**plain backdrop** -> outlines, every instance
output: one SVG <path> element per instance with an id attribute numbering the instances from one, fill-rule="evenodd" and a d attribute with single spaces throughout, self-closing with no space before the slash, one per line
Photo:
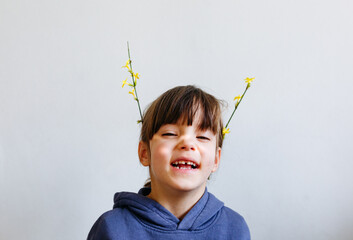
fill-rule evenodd
<path id="1" fill-rule="evenodd" d="M 129 75 L 122 67 L 127 59 L 126 41 L 130 42 L 134 70 L 142 74 L 138 84 L 138 92 L 143 108 L 169 88 L 179 85 L 194 84 L 229 103 L 223 114 L 226 121 L 234 106 L 233 98 L 245 89 L 245 77 L 256 77 L 230 125 L 231 132 L 225 140 L 220 168 L 208 183 L 208 189 L 227 205 L 244 216 L 250 228 L 253 240 L 353 240 L 353 158 L 352 147 L 353 127 L 352 99 L 353 79 L 353 2 L 349 0 L 271 0 L 267 1 L 255 0 L 216 1 L 206 0 L 152 0 L 148 1 L 94 0 L 0 0 L 0 240 L 85 239 L 95 220 L 104 212 L 112 208 L 114 193 L 120 191 L 139 191 L 149 173 L 138 161 L 137 150 L 140 127 L 136 122 L 139 118 L 137 106 L 126 87 L 121 88 L 122 82 Z"/>

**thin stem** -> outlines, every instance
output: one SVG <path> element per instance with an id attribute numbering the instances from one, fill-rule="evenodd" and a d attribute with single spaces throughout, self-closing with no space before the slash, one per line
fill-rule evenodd
<path id="1" fill-rule="evenodd" d="M 230 118 L 229 119 L 225 127 L 226 128 L 227 128 L 232 118 L 240 103 L 245 95 L 247 91 L 250 86 L 250 83 L 248 83 L 246 89 L 245 88 L 244 92 L 241 97 L 239 101 L 240 102 L 237 102 L 233 111 Z"/>
<path id="2" fill-rule="evenodd" d="M 136 87 L 136 83 L 135 78 L 133 74 L 132 63 L 130 55 L 129 44 L 129 42 L 127 42 L 128 53 L 130 69 L 131 70 L 130 73 L 132 78 L 133 86 L 136 98 L 141 119 L 140 122 L 144 121 L 143 120 L 142 112 L 141 109 L 138 96 Z"/>

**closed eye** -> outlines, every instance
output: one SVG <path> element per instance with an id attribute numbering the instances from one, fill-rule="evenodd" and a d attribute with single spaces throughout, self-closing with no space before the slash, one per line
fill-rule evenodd
<path id="1" fill-rule="evenodd" d="M 211 139 L 205 136 L 197 136 L 198 139 L 205 140 L 209 140 Z"/>
<path id="2" fill-rule="evenodd" d="M 163 133 L 162 136 L 176 136 L 176 134 L 172 133 Z"/>

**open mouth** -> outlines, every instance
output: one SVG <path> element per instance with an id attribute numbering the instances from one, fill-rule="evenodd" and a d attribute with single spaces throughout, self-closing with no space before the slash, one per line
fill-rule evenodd
<path id="1" fill-rule="evenodd" d="M 179 169 L 195 169 L 199 168 L 199 165 L 192 161 L 182 160 L 180 161 L 175 161 L 171 163 L 172 166 Z"/>

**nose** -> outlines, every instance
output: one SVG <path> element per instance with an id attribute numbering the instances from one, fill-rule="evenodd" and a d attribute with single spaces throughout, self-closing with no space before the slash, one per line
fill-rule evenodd
<path id="1" fill-rule="evenodd" d="M 180 148 L 181 150 L 190 151 L 194 151 L 195 149 L 195 144 L 190 137 L 186 136 L 185 136 L 181 139 L 180 144 Z"/>

